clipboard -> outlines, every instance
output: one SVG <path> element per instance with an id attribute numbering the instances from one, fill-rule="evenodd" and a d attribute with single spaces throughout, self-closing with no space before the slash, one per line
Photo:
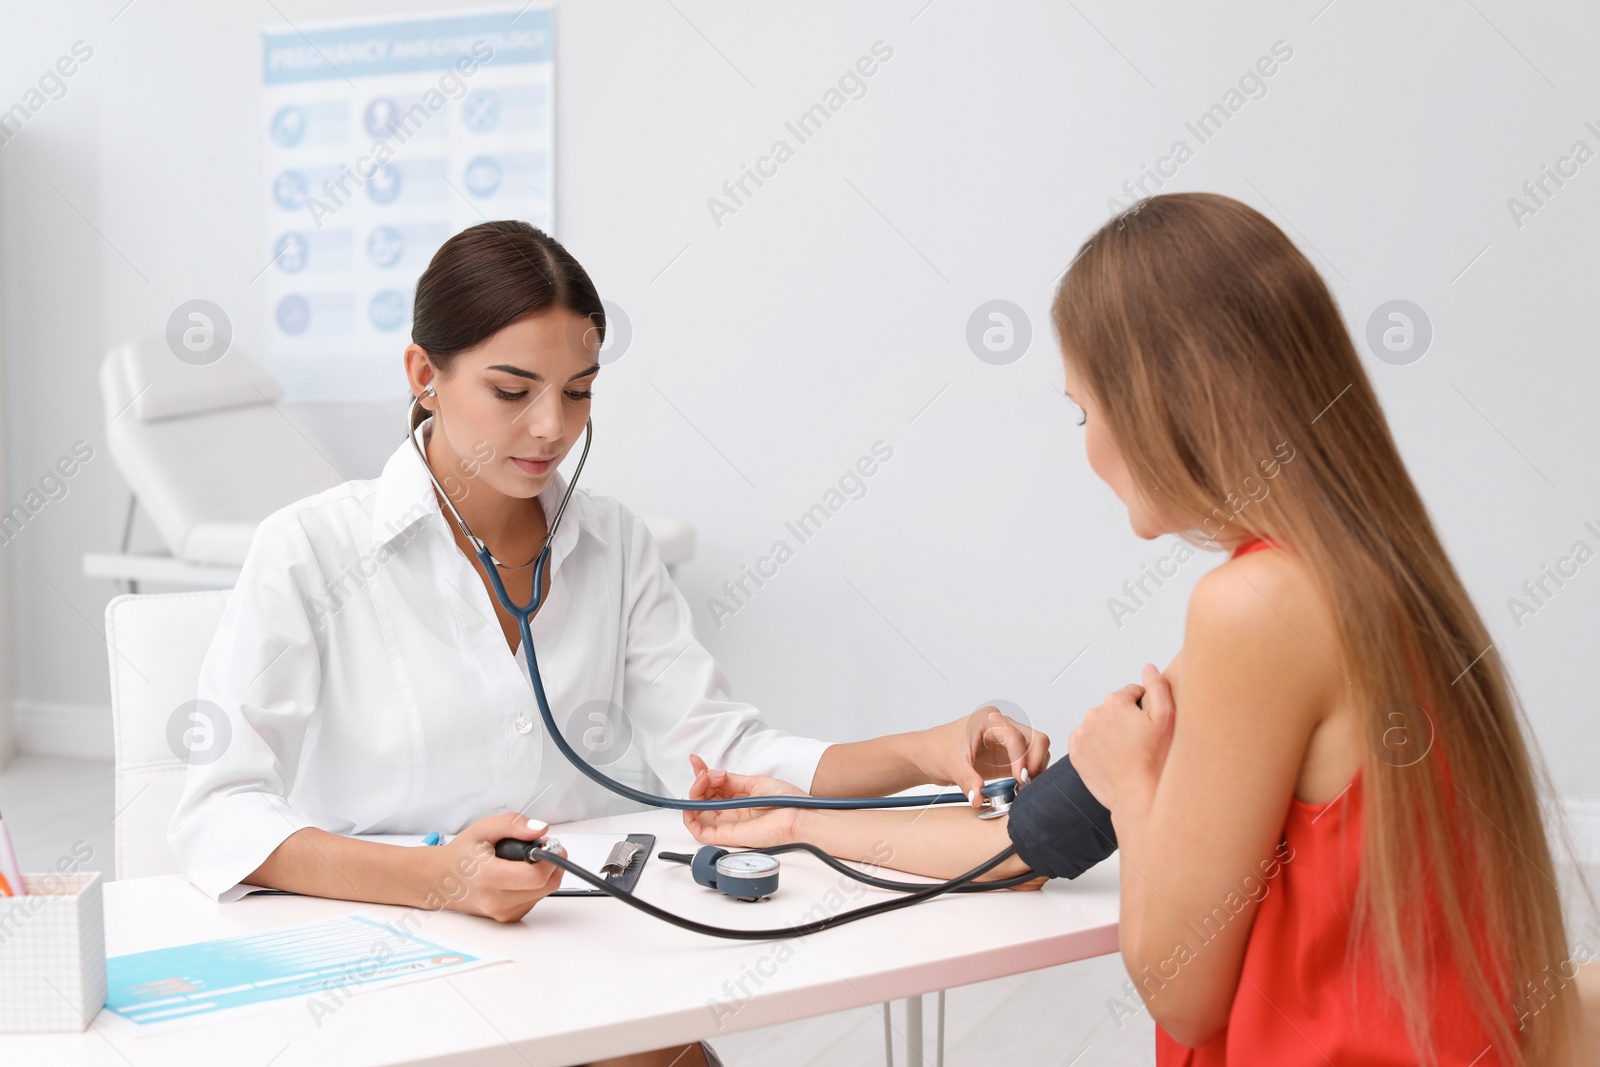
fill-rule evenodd
<path id="1" fill-rule="evenodd" d="M 627 834 L 624 840 L 641 846 L 625 870 L 619 873 L 606 875 L 605 882 L 624 891 L 632 892 L 654 847 L 655 834 Z M 573 886 L 564 885 L 549 895 L 553 897 L 570 896 L 608 896 L 601 890 L 591 887 L 579 879 L 572 878 Z M 582 861 L 568 849 L 568 856 L 576 862 Z M 598 871 L 599 863 L 588 869 Z"/>

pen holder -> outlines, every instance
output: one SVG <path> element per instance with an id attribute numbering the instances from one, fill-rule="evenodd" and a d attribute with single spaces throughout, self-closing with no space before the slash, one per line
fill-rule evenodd
<path id="1" fill-rule="evenodd" d="M 22 874 L 25 896 L 0 897 L 0 1033 L 82 1031 L 105 1004 L 107 990 L 101 872 L 66 873 Z"/>

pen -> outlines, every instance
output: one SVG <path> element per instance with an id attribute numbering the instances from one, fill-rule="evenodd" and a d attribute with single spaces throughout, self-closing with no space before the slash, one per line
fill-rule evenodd
<path id="1" fill-rule="evenodd" d="M 6 828 L 2 817 L 0 817 L 0 895 L 8 896 L 25 896 L 26 892 L 18 863 L 16 859 L 9 833 Z"/>
<path id="2" fill-rule="evenodd" d="M 422 839 L 421 845 L 430 846 L 440 845 L 443 839 L 438 832 L 432 832 Z"/>

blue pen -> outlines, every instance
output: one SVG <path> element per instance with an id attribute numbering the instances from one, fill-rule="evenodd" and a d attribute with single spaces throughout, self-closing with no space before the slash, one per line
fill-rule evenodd
<path id="1" fill-rule="evenodd" d="M 431 832 L 420 842 L 425 846 L 434 846 L 442 843 L 442 838 L 440 834 L 436 832 Z"/>

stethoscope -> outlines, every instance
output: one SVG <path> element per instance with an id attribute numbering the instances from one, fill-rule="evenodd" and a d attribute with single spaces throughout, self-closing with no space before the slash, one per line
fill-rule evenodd
<path id="1" fill-rule="evenodd" d="M 856 810 L 920 807 L 969 801 L 958 789 L 931 794 L 852 798 L 779 795 L 697 800 L 659 796 L 618 782 L 590 764 L 574 749 L 557 726 L 545 692 L 531 632 L 531 620 L 543 602 L 543 578 L 555 536 L 580 476 L 592 443 L 592 418 L 586 422 L 583 451 L 538 554 L 530 563 L 517 566 L 501 563 L 474 533 L 430 468 L 416 432 L 416 412 L 422 396 L 438 396 L 431 383 L 413 401 L 408 414 L 408 437 L 441 500 L 477 556 L 502 607 L 517 619 L 524 655 L 545 731 L 558 750 L 582 773 L 606 789 L 646 806 L 683 810 L 722 810 L 751 807 L 796 807 Z M 908 893 L 906 897 L 860 908 L 810 923 L 761 932 L 708 926 L 664 912 L 542 846 L 544 842 L 506 838 L 496 844 L 496 854 L 502 858 L 553 863 L 591 885 L 654 916 L 701 933 L 749 940 L 802 935 L 965 888 L 970 891 L 1009 888 L 1038 877 L 1031 873 L 1004 880 L 967 885 L 1015 853 L 1014 845 L 965 874 L 944 883 L 906 883 L 874 878 L 841 863 L 814 846 L 802 844 L 734 853 L 709 847 L 700 852 L 721 852 L 695 867 L 698 880 L 739 899 L 762 899 L 776 889 L 777 853 L 798 850 L 812 851 L 840 872 L 868 884 Z M 984 785 L 985 819 L 1007 813 L 1017 790 L 1016 779 L 1006 778 Z M 519 605 L 507 594 L 499 569 L 523 569 L 534 566 L 529 603 Z M 682 861 L 678 855 L 663 853 L 663 857 Z M 719 885 L 725 877 L 732 889 Z"/>

